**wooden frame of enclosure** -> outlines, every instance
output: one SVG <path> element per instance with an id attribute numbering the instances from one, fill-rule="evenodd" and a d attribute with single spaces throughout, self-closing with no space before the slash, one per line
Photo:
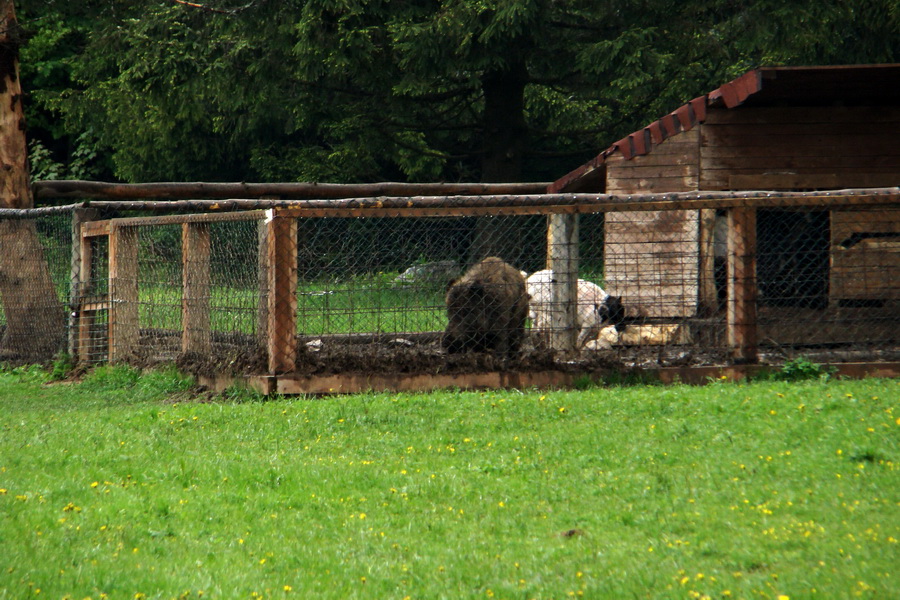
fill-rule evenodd
<path id="1" fill-rule="evenodd" d="M 287 393 L 301 393 L 321 387 L 290 378 L 297 354 L 297 219 L 324 217 L 462 217 L 547 214 L 548 218 L 548 267 L 560 273 L 577 273 L 578 214 L 622 211 L 727 209 L 729 216 L 727 338 L 734 363 L 754 363 L 757 355 L 755 255 L 755 212 L 760 207 L 900 207 L 900 187 L 819 192 L 700 192 L 615 196 L 602 194 L 549 194 L 512 196 L 393 197 L 290 201 L 260 200 L 186 201 L 158 203 L 153 208 L 208 210 L 265 208 L 261 210 L 249 210 L 96 220 L 95 209 L 147 209 L 147 202 L 93 202 L 76 210 L 73 235 L 78 242 L 73 248 L 72 281 L 74 313 L 70 351 L 82 361 L 88 361 L 95 351 L 90 333 L 96 311 L 109 311 L 108 361 L 125 360 L 132 352 L 139 337 L 138 308 L 138 228 L 166 224 L 182 225 L 182 351 L 204 353 L 210 349 L 210 223 L 253 219 L 260 222 L 259 252 L 260 276 L 259 335 L 268 355 L 268 374 L 249 378 L 262 389 Z M 576 276 L 553 286 L 554 301 L 565 307 L 554 319 L 558 331 L 551 343 L 562 352 L 574 349 Z M 91 280 L 91 239 L 102 236 L 109 237 L 108 297 L 96 298 L 86 286 Z M 529 385 L 554 384 L 562 375 L 532 374 Z M 484 385 L 504 384 L 489 377 Z"/>

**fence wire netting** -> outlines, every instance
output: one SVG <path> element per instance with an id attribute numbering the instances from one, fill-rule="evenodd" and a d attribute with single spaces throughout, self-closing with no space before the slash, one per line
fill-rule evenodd
<path id="1" fill-rule="evenodd" d="M 173 361 L 190 370 L 241 374 L 366 372 L 437 373 L 458 370 L 726 365 L 744 345 L 753 350 L 752 360 L 775 364 L 802 355 L 824 361 L 897 360 L 900 310 L 900 208 L 857 205 L 852 208 L 792 207 L 743 211 L 724 208 L 584 213 L 477 215 L 380 211 L 374 216 L 344 216 L 329 212 L 253 211 L 223 214 L 74 219 L 68 214 L 2 221 L 5 248 L 15 248 L 3 270 L 22 275 L 3 286 L 3 360 L 48 360 L 65 351 L 83 362 L 130 361 L 142 364 Z M 39 317 L 24 335 L 16 320 Z"/>
<path id="2" fill-rule="evenodd" d="M 4 309 L 0 315 L 0 361 L 12 363 L 45 360 L 65 350 L 71 289 L 70 280 L 72 238 L 71 213 L 61 213 L 40 218 L 0 220 L 0 295 Z"/>
<path id="3" fill-rule="evenodd" d="M 822 353 L 828 349 L 837 360 L 895 358 L 900 327 L 900 210 L 864 208 L 853 210 L 758 210 L 757 268 L 760 341 L 773 351 L 795 357 L 798 345 Z"/>

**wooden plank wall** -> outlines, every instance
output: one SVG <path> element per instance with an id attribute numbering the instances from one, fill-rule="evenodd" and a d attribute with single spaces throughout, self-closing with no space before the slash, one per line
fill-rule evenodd
<path id="1" fill-rule="evenodd" d="M 606 285 L 611 294 L 622 296 L 628 314 L 659 317 L 693 316 L 697 308 L 698 284 L 698 210 L 677 211 L 622 212 L 606 213 L 605 251 Z M 674 192 L 698 190 L 700 129 L 696 128 L 663 141 L 649 154 L 625 161 L 620 155 L 613 155 L 607 161 L 607 193 Z"/>
<path id="2" fill-rule="evenodd" d="M 900 300 L 900 209 L 870 209 L 866 210 L 832 210 L 831 231 L 831 262 L 829 295 L 833 306 L 839 306 L 842 301 L 875 301 Z"/>
<path id="3" fill-rule="evenodd" d="M 798 107 L 710 109 L 701 130 L 700 186 L 702 190 L 787 189 L 800 190 L 898 186 L 900 180 L 900 107 Z M 829 296 L 833 306 L 843 300 L 889 300 L 898 298 L 897 282 L 900 277 L 900 241 L 895 234 L 900 233 L 900 210 L 874 209 L 831 212 L 831 231 Z M 855 234 L 865 238 L 848 248 L 840 244 Z"/>
<path id="4" fill-rule="evenodd" d="M 742 182 L 741 189 L 765 189 L 773 176 L 810 176 L 796 178 L 794 188 L 812 184 L 818 188 L 886 187 L 898 185 L 900 170 L 900 107 L 797 107 L 757 108 L 750 107 L 733 109 L 710 109 L 701 130 L 700 190 L 731 190 L 733 181 L 728 178 L 747 176 Z"/>

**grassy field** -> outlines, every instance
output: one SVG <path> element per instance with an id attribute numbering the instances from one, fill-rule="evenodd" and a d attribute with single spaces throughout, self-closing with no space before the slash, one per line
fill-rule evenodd
<path id="1" fill-rule="evenodd" d="M 389 278 L 372 276 L 356 278 L 340 282 L 304 282 L 298 289 L 298 331 L 304 335 L 386 332 L 409 332 L 442 330 L 446 325 L 445 290 L 442 286 L 405 285 L 395 284 Z M 210 293 L 211 327 L 213 331 L 252 333 L 256 330 L 259 293 L 258 289 L 213 286 Z M 141 285 L 139 315 L 141 327 L 176 330 L 182 327 L 182 303 L 181 288 L 175 284 L 167 285 L 158 283 Z"/>
<path id="2" fill-rule="evenodd" d="M 900 574 L 900 380 L 715 383 L 702 387 L 599 387 L 577 391 L 501 391 L 420 395 L 373 394 L 323 399 L 278 398 L 267 401 L 239 391 L 212 399 L 192 395 L 191 382 L 170 371 L 141 375 L 124 368 L 101 368 L 78 383 L 50 383 L 42 370 L 30 369 L 0 372 L 0 598 L 140 599 L 203 598 L 654 598 L 898 598 Z"/>

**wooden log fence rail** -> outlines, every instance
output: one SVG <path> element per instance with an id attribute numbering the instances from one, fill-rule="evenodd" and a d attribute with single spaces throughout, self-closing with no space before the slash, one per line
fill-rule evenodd
<path id="1" fill-rule="evenodd" d="M 399 210 L 435 210 L 460 209 L 460 214 L 475 214 L 477 209 L 504 209 L 537 210 L 545 214 L 568 212 L 583 213 L 612 211 L 671 210 L 744 207 L 766 208 L 777 207 L 848 207 L 864 205 L 883 205 L 900 203 L 900 187 L 886 187 L 807 192 L 765 191 L 715 192 L 686 192 L 620 195 L 596 194 L 518 194 L 374 196 L 343 198 L 278 199 L 274 198 L 252 198 L 233 196 L 215 200 L 200 198 L 156 201 L 98 200 L 32 209 L 0 209 L 0 218 L 29 218 L 91 207 L 99 210 L 116 211 L 137 210 L 155 212 L 224 212 L 283 208 L 310 211 Z M 101 198 L 117 197 L 102 194 Z M 43 195 L 48 198 L 57 196 Z"/>
<path id="2" fill-rule="evenodd" d="M 33 186 L 34 196 L 39 199 L 60 198 L 153 199 L 216 198 L 280 198 L 291 199 L 314 198 L 352 198 L 372 196 L 414 196 L 418 195 L 437 196 L 450 195 L 533 194 L 545 192 L 550 183 L 414 183 L 386 182 L 367 184 L 292 183 L 257 183 L 159 182 L 139 184 L 128 184 L 88 181 L 58 180 L 34 182 Z"/>
<path id="3" fill-rule="evenodd" d="M 259 340 L 265 340 L 269 375 L 291 372 L 297 355 L 297 225 L 298 219 L 321 217 L 449 217 L 493 215 L 548 215 L 548 267 L 562 273 L 577 273 L 578 214 L 619 211 L 726 209 L 729 218 L 727 340 L 735 363 L 753 363 L 757 360 L 756 301 L 756 209 L 778 207 L 800 208 L 900 207 L 900 187 L 804 192 L 699 192 L 627 195 L 534 193 L 536 184 L 421 185 L 373 184 L 366 186 L 331 186 L 323 184 L 110 184 L 95 182 L 37 182 L 34 186 L 38 198 L 99 198 L 67 205 L 29 209 L 0 209 L 0 219 L 32 218 L 73 211 L 72 303 L 77 307 L 70 323 L 70 351 L 85 361 L 93 355 L 89 332 L 97 310 L 109 310 L 108 360 L 125 360 L 135 349 L 140 330 L 138 311 L 138 228 L 177 224 L 182 226 L 182 351 L 202 353 L 210 352 L 210 223 L 245 220 L 260 222 L 258 247 L 260 274 Z M 553 297 L 564 308 L 555 318 L 553 348 L 572 351 L 575 337 L 575 277 L 564 278 L 554 287 Z M 104 302 L 75 297 L 91 278 L 91 238 L 101 236 L 109 239 L 109 296 Z M 156 216 L 102 219 L 102 215 L 133 210 L 168 213 Z M 415 191 L 420 195 L 345 197 L 348 193 L 392 194 Z M 119 198 L 177 198 L 186 195 L 207 199 L 138 201 Z"/>

